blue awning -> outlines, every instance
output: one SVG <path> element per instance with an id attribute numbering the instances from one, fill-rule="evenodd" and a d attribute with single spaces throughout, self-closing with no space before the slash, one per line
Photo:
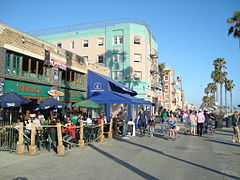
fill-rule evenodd
<path id="1" fill-rule="evenodd" d="M 152 105 L 152 103 L 148 101 L 144 101 L 136 98 L 127 94 L 123 94 L 111 91 L 103 91 L 105 92 L 100 92 L 93 94 L 94 95 L 89 98 L 90 99 L 100 104 L 139 104 L 148 105 Z"/>
<path id="2" fill-rule="evenodd" d="M 115 81 L 108 77 L 92 71 L 90 70 L 88 70 L 88 97 L 90 97 L 96 92 L 112 91 L 125 94 L 129 94 L 129 95 L 133 96 L 137 95 L 137 92 Z"/>

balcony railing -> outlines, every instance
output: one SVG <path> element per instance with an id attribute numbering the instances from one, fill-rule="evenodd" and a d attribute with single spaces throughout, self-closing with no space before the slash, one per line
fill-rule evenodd
<path id="1" fill-rule="evenodd" d="M 34 73 L 30 73 L 26 71 L 21 71 L 11 70 L 10 68 L 6 68 L 5 71 L 5 75 L 22 78 L 29 80 L 41 82 L 47 82 L 51 83 L 51 79 L 50 76 L 39 74 Z M 84 87 L 84 83 L 81 81 L 72 81 L 72 82 L 64 80 L 59 79 L 58 82 L 63 86 L 67 86 L 72 88 L 76 88 L 79 89 L 79 88 L 83 89 Z"/>

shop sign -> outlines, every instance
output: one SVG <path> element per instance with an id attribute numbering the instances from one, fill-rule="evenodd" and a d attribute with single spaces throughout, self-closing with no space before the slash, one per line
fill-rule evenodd
<path id="1" fill-rule="evenodd" d="M 92 88 L 91 92 L 97 92 L 104 91 L 102 88 L 102 84 L 99 82 L 95 82 L 93 85 L 93 90 Z"/>
<path id="2" fill-rule="evenodd" d="M 64 93 L 60 91 L 54 90 L 49 90 L 48 93 L 51 97 L 52 96 L 57 97 L 64 96 Z"/>
<path id="3" fill-rule="evenodd" d="M 41 94 L 42 92 L 40 87 L 29 86 L 24 84 L 17 84 L 18 91 L 32 93 Z"/>

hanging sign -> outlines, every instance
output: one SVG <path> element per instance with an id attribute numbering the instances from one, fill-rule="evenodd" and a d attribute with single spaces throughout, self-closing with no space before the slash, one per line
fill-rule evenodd
<path id="1" fill-rule="evenodd" d="M 49 90 L 48 93 L 51 97 L 52 96 L 57 97 L 64 96 L 64 93 L 60 91 L 54 90 Z"/>

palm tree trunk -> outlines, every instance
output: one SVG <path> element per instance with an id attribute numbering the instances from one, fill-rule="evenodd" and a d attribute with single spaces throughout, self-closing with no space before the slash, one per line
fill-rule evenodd
<path id="1" fill-rule="evenodd" d="M 225 85 L 225 114 L 229 113 L 228 112 L 227 105 L 227 95 L 226 82 Z"/>
<path id="2" fill-rule="evenodd" d="M 230 91 L 230 107 L 232 113 L 232 91 Z"/>
<path id="3" fill-rule="evenodd" d="M 222 109 L 222 82 L 220 85 L 220 106 Z"/>
<path id="4" fill-rule="evenodd" d="M 219 102 L 218 89 L 218 84 L 216 84 L 217 88 L 215 93 L 216 101 L 216 105 L 219 105 L 218 100 Z"/>

